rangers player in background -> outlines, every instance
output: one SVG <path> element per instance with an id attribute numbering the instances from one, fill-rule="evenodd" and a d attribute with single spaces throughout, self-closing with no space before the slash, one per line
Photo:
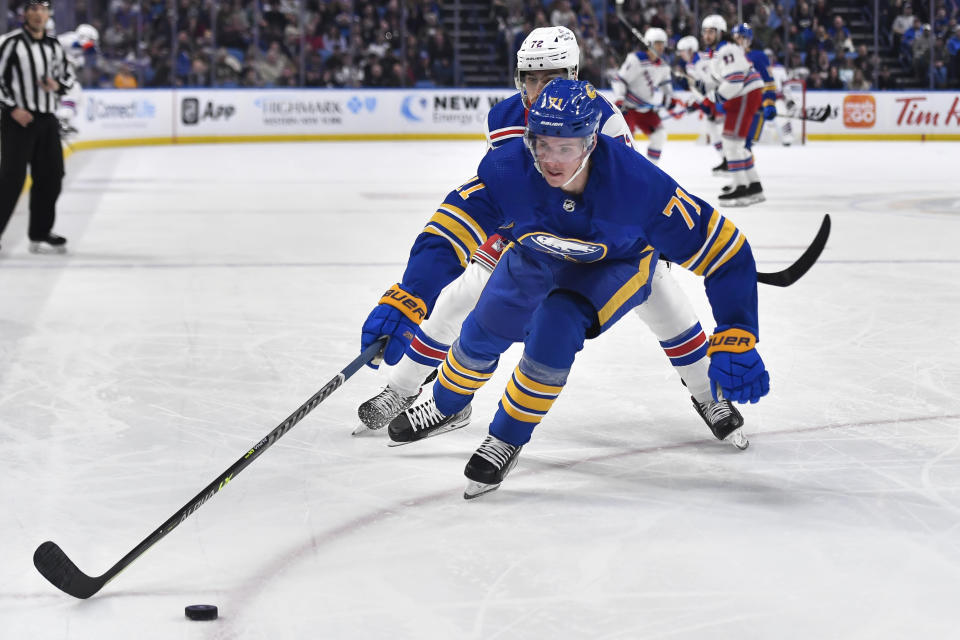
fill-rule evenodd
<path id="1" fill-rule="evenodd" d="M 79 76 L 79 70 L 85 66 L 88 54 L 95 52 L 99 42 L 99 34 L 96 28 L 87 24 L 81 24 L 73 31 L 60 34 L 57 38 L 64 50 L 69 64 L 73 67 L 74 76 Z M 77 129 L 73 125 L 73 120 L 78 114 L 81 102 L 82 90 L 81 84 L 78 80 L 61 98 L 60 107 L 57 113 L 61 128 L 61 137 L 67 138 L 77 133 Z"/>
<path id="2" fill-rule="evenodd" d="M 709 375 L 717 398 L 724 396 L 742 402 L 756 402 L 769 391 L 769 376 L 755 347 L 758 334 L 757 277 L 750 245 L 733 223 L 706 202 L 684 191 L 674 180 L 627 146 L 598 133 L 604 101 L 589 83 L 557 78 L 545 87 L 529 110 L 524 141 L 512 140 L 482 159 L 475 178 L 461 188 L 469 191 L 471 221 L 486 231 L 497 229 L 514 244 L 505 252 L 444 360 L 433 389 L 429 412 L 440 418 L 432 427 L 439 431 L 468 414 L 473 396 L 494 373 L 503 352 L 516 341 L 524 344 L 523 354 L 501 399 L 488 434 L 466 465 L 467 487 L 463 496 L 469 500 L 496 489 L 516 463 L 520 452 L 563 389 L 574 362 L 586 339 L 598 336 L 650 295 L 651 276 L 662 253 L 705 278 L 705 289 L 718 325 L 711 339 Z M 422 234 L 415 242 L 407 269 L 434 275 L 433 256 L 421 250 Z M 389 425 L 420 418 L 415 406 Z M 422 301 L 406 304 L 412 294 L 404 292 L 402 307 L 423 308 Z"/>
<path id="3" fill-rule="evenodd" d="M 388 384 L 379 394 L 360 405 L 357 411 L 363 425 L 354 434 L 383 427 L 412 405 L 423 383 L 441 364 L 499 260 L 505 244 L 494 229 L 482 229 L 473 218 L 471 195 L 484 187 L 475 178 L 450 193 L 417 239 L 402 281 L 388 291 L 364 324 L 362 342 L 365 347 L 382 334 L 392 335 L 383 359 L 392 366 Z M 638 316 L 651 328 L 691 394 L 694 406 L 717 439 L 729 439 L 741 449 L 749 444 L 741 429 L 743 418 L 728 400 L 713 398 L 709 382 L 706 337 L 691 305 L 662 262 L 653 273 L 651 294 L 646 303 L 636 308 Z M 497 104 L 487 115 L 487 148 L 494 149 L 523 136 L 529 106 L 552 79 L 576 79 L 580 51 L 572 31 L 563 27 L 536 28 L 525 40 L 517 54 L 517 94 Z M 436 434 L 432 399 L 414 408 L 405 423 L 391 427 L 391 439 L 405 442 Z M 596 101 L 601 114 L 599 131 L 630 146 L 631 137 L 621 114 L 602 96 Z M 468 424 L 469 407 L 466 414 L 443 425 L 447 430 Z M 420 272 L 422 254 L 431 254 L 430 269 Z"/>
<path id="4" fill-rule="evenodd" d="M 656 164 L 660 159 L 666 138 L 666 132 L 658 112 L 661 107 L 671 109 L 677 101 L 673 98 L 670 68 L 663 58 L 667 42 L 667 33 L 661 28 L 649 28 L 644 35 L 649 49 L 630 53 L 619 69 L 611 84 L 616 98 L 615 103 L 622 112 L 632 133 L 643 132 L 649 139 L 646 155 L 649 160 Z"/>
<path id="5" fill-rule="evenodd" d="M 722 137 L 723 114 L 714 107 L 709 106 L 704 104 L 704 95 L 706 91 L 706 84 L 710 76 L 709 69 L 710 63 L 709 59 L 699 53 L 699 42 L 695 36 L 685 36 L 678 41 L 676 47 L 679 56 L 684 62 L 684 75 L 688 83 L 689 88 L 696 98 L 693 102 L 688 105 L 688 110 L 699 109 L 704 113 L 706 135 L 709 142 L 720 156 L 721 162 L 711 170 L 715 175 L 727 176 L 727 163 L 723 156 Z"/>
<path id="6" fill-rule="evenodd" d="M 719 196 L 718 203 L 730 206 L 745 206 L 764 201 L 765 197 L 752 155 L 745 146 L 754 114 L 761 108 L 763 83 L 760 75 L 752 66 L 739 45 L 723 40 L 727 28 L 724 19 L 715 13 L 703 19 L 701 32 L 706 49 L 705 54 L 710 60 L 710 74 L 705 103 L 709 105 L 721 105 L 725 113 L 722 142 L 729 173 L 734 185 L 734 189 Z"/>

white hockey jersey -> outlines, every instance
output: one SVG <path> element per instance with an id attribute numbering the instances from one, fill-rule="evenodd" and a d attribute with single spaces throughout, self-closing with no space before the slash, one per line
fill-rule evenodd
<path id="1" fill-rule="evenodd" d="M 753 67 L 740 46 L 729 42 L 721 42 L 716 48 L 705 51 L 701 56 L 709 59 L 709 81 L 707 85 L 708 90 L 715 90 L 719 98 L 723 100 L 729 100 L 744 95 L 756 89 L 762 89 L 764 84 L 761 76 Z"/>
<path id="2" fill-rule="evenodd" d="M 672 87 L 669 66 L 660 59 L 651 59 L 646 52 L 641 51 L 629 55 L 621 66 L 611 84 L 617 100 L 622 100 L 627 107 L 641 111 L 650 111 L 667 103 L 672 92 Z"/>

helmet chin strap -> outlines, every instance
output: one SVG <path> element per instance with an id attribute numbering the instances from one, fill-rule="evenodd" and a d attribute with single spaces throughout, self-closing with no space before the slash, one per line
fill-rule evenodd
<path id="1" fill-rule="evenodd" d="M 567 187 L 585 168 L 592 152 L 596 146 L 596 134 L 593 134 L 594 136 L 590 149 L 585 155 L 578 168 L 570 178 L 559 187 L 561 189 Z"/>

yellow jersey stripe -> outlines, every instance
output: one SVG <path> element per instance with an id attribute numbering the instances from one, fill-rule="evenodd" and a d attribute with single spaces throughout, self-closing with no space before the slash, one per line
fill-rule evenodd
<path id="1" fill-rule="evenodd" d="M 437 209 L 443 211 L 458 219 L 466 228 L 470 230 L 477 239 L 479 245 L 486 241 L 487 236 L 482 227 L 468 214 L 463 210 L 451 204 L 444 202 Z"/>
<path id="2" fill-rule="evenodd" d="M 690 258 L 681 264 L 681 266 L 687 269 L 691 269 L 691 266 L 696 263 L 699 258 L 704 252 L 711 241 L 718 222 L 721 217 L 718 211 L 715 208 L 708 222 L 707 233 L 707 239 L 698 251 Z"/>
<path id="3" fill-rule="evenodd" d="M 458 219 L 440 210 L 438 210 L 429 221 L 428 226 L 432 225 L 440 227 L 450 232 L 463 243 L 464 247 L 471 255 L 479 246 L 476 236 Z"/>
<path id="4" fill-rule="evenodd" d="M 478 190 L 485 188 L 485 184 L 481 182 L 473 186 L 458 192 L 460 196 L 464 200 L 468 199 L 470 194 Z"/>
<path id="5" fill-rule="evenodd" d="M 512 378 L 508 383 L 505 393 L 514 403 L 523 408 L 545 413 L 549 410 L 557 397 L 545 398 L 539 398 L 523 392 L 521 388 L 517 386 Z"/>
<path id="6" fill-rule="evenodd" d="M 562 386 L 547 385 L 533 380 L 527 376 L 517 367 L 514 371 L 514 377 L 519 385 L 526 390 L 545 395 L 556 395 L 560 393 L 563 388 Z"/>
<path id="7" fill-rule="evenodd" d="M 708 252 L 693 271 L 696 275 L 704 275 L 705 270 L 728 243 L 737 231 L 736 227 L 729 219 L 725 219 L 715 241 L 712 244 Z"/>
<path id="8" fill-rule="evenodd" d="M 537 424 L 542 420 L 542 415 L 526 413 L 514 405 L 508 396 L 505 393 L 501 401 L 501 405 L 504 410 L 510 417 L 522 422 Z"/>
<path id="9" fill-rule="evenodd" d="M 739 236 L 733 244 L 706 274 L 706 278 L 710 276 L 720 267 L 736 254 L 743 245 L 746 239 L 744 235 L 740 232 Z"/>
<path id="10" fill-rule="evenodd" d="M 472 395 L 477 389 L 467 389 L 455 384 L 448 379 L 442 366 L 437 379 L 443 387 L 455 393 L 462 395 Z"/>
<path id="11" fill-rule="evenodd" d="M 462 267 L 466 268 L 469 255 L 466 255 L 463 247 L 449 236 L 445 233 L 435 227 L 428 226 L 424 228 L 423 232 L 437 235 L 446 239 L 452 246 L 457 254 L 459 260 Z"/>
<path id="12" fill-rule="evenodd" d="M 649 278 L 650 272 L 650 264 L 654 255 L 652 249 L 640 262 L 637 274 L 630 278 L 598 312 L 598 317 L 601 327 L 610 319 L 623 304 L 646 284 Z M 647 249 L 651 249 L 648 245 Z"/>

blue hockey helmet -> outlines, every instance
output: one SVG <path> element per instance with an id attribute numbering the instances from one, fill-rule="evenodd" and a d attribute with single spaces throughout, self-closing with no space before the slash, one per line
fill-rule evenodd
<path id="1" fill-rule="evenodd" d="M 548 162 L 547 157 L 553 158 L 554 162 L 580 161 L 579 166 L 573 174 L 561 187 L 568 186 L 586 167 L 587 161 L 595 146 L 601 118 L 598 93 L 589 82 L 557 78 L 547 84 L 529 109 L 524 141 L 533 157 L 536 169 L 542 174 L 541 162 Z M 571 141 L 559 147 L 552 147 L 547 138 L 565 138 Z"/>
<path id="2" fill-rule="evenodd" d="M 526 129 L 529 134 L 559 137 L 580 138 L 594 135 L 598 130 L 601 117 L 601 112 L 597 101 L 598 93 L 590 82 L 557 78 L 548 83 L 529 110 Z"/>
<path id="3" fill-rule="evenodd" d="M 732 29 L 731 33 L 734 37 L 738 37 L 737 36 L 752 40 L 753 38 L 753 31 L 748 23 L 742 23 L 737 25 Z"/>

